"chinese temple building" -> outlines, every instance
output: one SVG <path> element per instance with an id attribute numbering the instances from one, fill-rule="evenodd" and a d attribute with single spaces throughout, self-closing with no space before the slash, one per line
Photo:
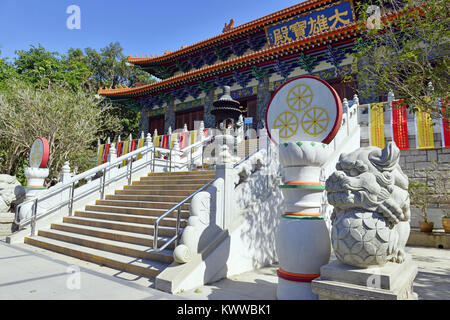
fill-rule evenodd
<path id="1" fill-rule="evenodd" d="M 231 97 L 239 102 L 244 117 L 252 118 L 252 127 L 261 129 L 265 116 L 265 112 L 273 92 L 288 79 L 302 75 L 313 75 L 327 81 L 337 92 L 341 98 L 352 99 L 356 88 L 356 79 L 352 78 L 344 82 L 342 76 L 351 76 L 353 58 L 354 42 L 358 32 L 353 0 L 309 0 L 236 27 L 233 20 L 226 24 L 221 34 L 171 52 L 167 51 L 162 56 L 138 57 L 129 57 L 128 62 L 148 72 L 161 80 L 156 82 L 133 87 L 109 88 L 100 88 L 98 93 L 114 102 L 118 102 L 128 107 L 140 109 L 141 115 L 140 129 L 145 132 L 167 132 L 168 128 L 182 129 L 185 123 L 190 131 L 194 128 L 194 122 L 203 120 L 206 128 L 215 126 L 215 117 L 209 112 L 214 109 L 213 102 L 222 94 L 224 86 L 231 86 Z"/>

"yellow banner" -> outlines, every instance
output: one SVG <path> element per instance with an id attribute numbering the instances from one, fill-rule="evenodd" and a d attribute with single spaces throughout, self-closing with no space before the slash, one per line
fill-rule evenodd
<path id="1" fill-rule="evenodd" d="M 142 138 L 138 140 L 138 144 L 137 149 L 142 148 L 144 146 L 145 138 Z M 142 158 L 142 155 L 139 154 L 137 157 L 137 161 L 138 160 Z"/>
<path id="2" fill-rule="evenodd" d="M 103 144 L 104 145 L 100 145 L 98 153 L 97 165 L 101 165 L 103 162 L 103 157 L 104 149 L 105 145 Z"/>
<path id="3" fill-rule="evenodd" d="M 197 130 L 194 130 L 190 131 L 190 145 L 195 144 L 197 141 Z M 195 152 L 195 148 L 192 148 L 191 153 Z"/>
<path id="4" fill-rule="evenodd" d="M 433 148 L 435 147 L 434 142 L 433 128 L 431 116 L 427 112 L 417 111 L 415 115 L 416 125 L 416 146 L 418 149 Z"/>
<path id="5" fill-rule="evenodd" d="M 127 154 L 129 151 L 129 140 L 125 140 L 127 141 L 124 141 L 123 145 L 122 154 L 123 155 Z M 122 167 L 125 166 L 126 166 L 127 162 L 125 159 L 122 163 Z"/>
<path id="6" fill-rule="evenodd" d="M 171 135 L 170 144 L 170 149 L 172 149 L 174 145 L 178 138 L 179 133 L 178 135 L 178 133 L 175 133 Z"/>
<path id="7" fill-rule="evenodd" d="M 161 136 L 156 136 L 154 139 L 153 143 L 155 147 L 159 147 L 160 145 Z"/>
<path id="8" fill-rule="evenodd" d="M 383 103 L 377 103 L 369 105 L 369 137 L 370 145 L 378 147 L 384 149 L 385 145 L 384 122 L 384 114 Z"/>

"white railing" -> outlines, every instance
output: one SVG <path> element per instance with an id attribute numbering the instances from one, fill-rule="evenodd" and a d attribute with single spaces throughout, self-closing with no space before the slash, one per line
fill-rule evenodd
<path id="1" fill-rule="evenodd" d="M 78 200 L 99 193 L 101 199 L 104 199 L 106 188 L 121 180 L 127 181 L 130 186 L 133 174 L 143 170 L 148 172 L 165 171 L 177 171 L 190 170 L 196 159 L 202 160 L 203 147 L 212 140 L 212 136 L 207 137 L 200 141 L 181 150 L 178 150 L 178 140 L 171 149 L 153 146 L 151 137 L 148 133 L 145 146 L 117 158 L 114 144 L 111 145 L 107 162 L 71 178 L 64 182 L 61 182 L 33 198 L 21 203 L 16 207 L 15 216 L 15 222 L 21 229 L 27 225 L 31 225 L 31 236 L 36 235 L 36 221 L 57 212 L 65 207 L 70 217 L 73 213 L 74 203 Z M 20 220 L 20 215 L 25 212 L 26 216 Z M 82 180 L 87 180 L 86 184 L 79 185 Z M 126 167 L 121 165 L 126 161 Z"/>

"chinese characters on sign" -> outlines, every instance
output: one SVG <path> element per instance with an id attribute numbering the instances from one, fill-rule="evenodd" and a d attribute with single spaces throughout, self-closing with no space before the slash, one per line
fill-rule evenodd
<path id="1" fill-rule="evenodd" d="M 353 18 L 351 4 L 349 1 L 342 1 L 342 2 L 334 6 L 321 10 L 315 12 L 305 16 L 295 18 L 289 21 L 267 28 L 267 35 L 270 43 L 276 45 L 284 44 L 290 41 L 303 39 L 309 36 L 313 36 L 333 29 L 342 27 L 349 24 L 354 21 Z"/>

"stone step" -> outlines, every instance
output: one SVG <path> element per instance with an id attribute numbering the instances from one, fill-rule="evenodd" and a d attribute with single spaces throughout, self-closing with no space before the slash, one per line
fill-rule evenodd
<path id="1" fill-rule="evenodd" d="M 93 236 L 76 234 L 65 231 L 51 229 L 49 230 L 38 230 L 38 236 L 57 240 L 82 246 L 109 252 L 142 259 L 162 262 L 168 264 L 173 262 L 172 252 L 167 250 L 159 253 L 155 252 L 151 247 L 115 241 L 113 240 L 104 239 Z"/>
<path id="2" fill-rule="evenodd" d="M 143 216 L 128 214 L 112 213 L 100 212 L 80 211 L 76 211 L 75 214 L 76 217 L 83 217 L 95 219 L 124 222 L 153 225 L 158 217 L 152 216 Z M 163 226 L 167 226 L 176 227 L 177 219 L 170 217 L 166 217 L 160 221 L 159 225 Z M 186 220 L 180 220 L 180 225 L 183 229 L 186 225 Z"/>
<path id="3" fill-rule="evenodd" d="M 120 195 L 140 195 L 163 196 L 180 196 L 184 198 L 185 198 L 195 192 L 197 190 L 158 190 L 146 189 L 145 186 L 126 186 L 124 190 L 117 190 L 116 189 L 115 194 Z"/>
<path id="4" fill-rule="evenodd" d="M 111 240 L 146 246 L 152 248 L 153 246 L 154 237 L 152 235 L 140 234 L 136 233 L 117 230 L 113 230 L 109 229 L 83 225 L 67 223 L 55 223 L 51 225 L 51 229 L 56 230 L 64 231 L 72 233 L 96 237 Z M 170 238 L 158 236 L 158 246 L 165 244 Z M 168 249 L 174 250 L 174 242 L 168 246 Z"/>
<path id="5" fill-rule="evenodd" d="M 118 213 L 127 214 L 139 215 L 146 216 L 159 216 L 163 214 L 168 211 L 165 209 L 141 208 L 126 207 L 118 206 L 94 205 L 86 205 L 85 211 L 98 212 Z M 185 219 L 188 218 L 190 213 L 189 210 L 181 210 L 181 218 Z M 177 217 L 177 210 L 168 215 L 171 217 Z"/>
<path id="6" fill-rule="evenodd" d="M 170 209 L 179 203 L 177 202 L 156 202 L 144 201 L 122 200 L 96 200 L 96 204 L 101 205 L 121 206 L 126 207 L 143 208 L 166 209 Z M 181 207 L 182 210 L 189 210 L 190 204 L 185 202 Z"/>
<path id="7" fill-rule="evenodd" d="M 207 179 L 212 180 L 215 176 L 215 174 L 207 174 L 209 175 L 201 174 L 193 174 L 195 173 L 188 175 L 167 175 L 161 176 L 163 175 L 157 176 L 151 175 L 139 178 L 142 180 L 176 180 L 197 179 Z"/>
<path id="8" fill-rule="evenodd" d="M 81 217 L 71 216 L 73 217 L 64 217 L 63 220 L 64 223 L 68 223 L 95 227 L 104 228 L 112 230 L 118 230 L 122 231 L 140 233 L 138 234 L 154 235 L 154 226 L 134 223 L 110 221 L 106 220 Z M 171 237 L 174 236 L 176 231 L 174 227 L 160 226 L 158 229 L 158 236 L 167 236 Z"/>
<path id="9" fill-rule="evenodd" d="M 160 185 L 167 185 L 165 184 L 174 185 L 174 184 L 181 185 L 189 185 L 196 184 L 203 185 L 207 183 L 213 179 L 211 178 L 212 179 L 205 178 L 207 179 L 192 179 L 189 177 L 177 179 L 157 179 L 149 177 L 144 177 L 140 179 L 140 182 L 144 182 L 148 184 L 151 183 L 151 184 Z"/>
<path id="10" fill-rule="evenodd" d="M 196 174 L 197 175 L 201 174 L 202 175 L 215 175 L 215 170 L 193 170 L 191 171 L 186 171 L 174 172 L 170 172 L 148 173 L 148 176 L 180 176 Z"/>
<path id="11" fill-rule="evenodd" d="M 167 265 L 157 261 L 145 260 L 95 249 L 44 237 L 38 236 L 25 238 L 25 243 L 43 248 L 44 249 L 56 252 L 94 263 L 111 268 L 150 278 L 156 277 Z"/>
<path id="12" fill-rule="evenodd" d="M 157 202 L 161 202 L 166 203 L 164 202 L 178 203 L 182 201 L 187 197 L 185 196 L 170 196 L 156 195 L 158 196 L 150 195 L 146 195 L 124 194 L 116 194 L 114 195 L 106 195 L 106 200 L 125 200 L 144 201 Z M 191 201 L 189 200 L 188 199 L 187 203 Z"/>
<path id="13" fill-rule="evenodd" d="M 132 187 L 141 187 L 145 189 L 152 190 L 196 190 L 202 187 L 205 183 L 199 184 L 182 184 L 184 185 L 176 184 L 156 184 L 146 181 L 140 182 L 142 181 L 133 181 L 133 183 Z"/>

